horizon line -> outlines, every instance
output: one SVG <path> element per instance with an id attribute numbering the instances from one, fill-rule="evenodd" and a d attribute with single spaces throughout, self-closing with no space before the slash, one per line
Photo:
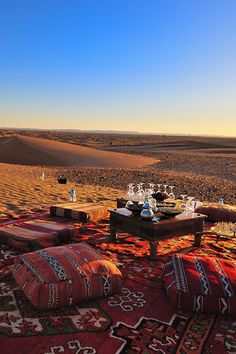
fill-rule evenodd
<path id="1" fill-rule="evenodd" d="M 215 134 L 216 135 L 202 134 L 195 134 L 187 133 L 189 134 L 179 133 L 171 133 L 163 132 L 157 133 L 151 132 L 129 131 L 112 130 L 94 129 L 80 129 L 56 128 L 31 128 L 23 127 L 25 128 L 19 127 L 0 127 L 1 130 L 19 130 L 50 131 L 59 131 L 76 132 L 80 132 L 95 133 L 100 134 L 104 133 L 111 134 L 121 134 L 142 135 L 154 135 L 161 136 L 159 135 L 176 136 L 180 136 L 187 137 L 185 136 L 198 137 L 210 137 L 214 138 L 215 137 L 228 138 L 233 139 L 231 138 L 236 138 L 236 135 L 234 136 L 219 135 Z"/>

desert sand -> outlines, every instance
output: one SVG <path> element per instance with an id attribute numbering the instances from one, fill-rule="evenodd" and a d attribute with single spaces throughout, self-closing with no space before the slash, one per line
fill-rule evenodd
<path id="1" fill-rule="evenodd" d="M 36 165 L 55 166 L 59 165 L 66 166 L 91 167 L 126 168 L 132 168 L 137 167 L 142 168 L 148 165 L 154 164 L 160 162 L 151 157 L 137 156 L 121 153 L 117 153 L 99 150 L 58 141 L 41 138 L 21 136 L 20 134 L 6 139 L 0 145 L 0 161 L 3 162 L 27 165 Z"/>
<path id="2" fill-rule="evenodd" d="M 48 211 L 50 205 L 69 202 L 69 192 L 72 185 L 76 190 L 77 200 L 82 203 L 90 201 L 96 202 L 115 201 L 116 197 L 120 196 L 120 191 L 113 188 L 103 187 L 96 185 L 78 184 L 68 180 L 67 184 L 59 184 L 54 176 L 56 171 L 50 168 L 43 169 L 37 166 L 24 166 L 0 163 L 1 196 L 0 199 L 0 217 L 9 216 L 15 217 L 20 214 L 23 214 L 42 211 Z M 44 182 L 40 179 L 43 170 L 45 174 Z"/>
<path id="3" fill-rule="evenodd" d="M 90 167 L 97 168 L 129 168 L 139 167 L 143 168 L 154 163 L 159 163 L 156 159 L 152 158 L 98 150 L 72 144 L 47 139 L 10 134 L 2 136 L 0 143 L 0 175 L 1 185 L 0 216 L 10 215 L 13 216 L 20 214 L 38 211 L 48 210 L 50 205 L 67 202 L 69 201 L 69 191 L 72 186 L 76 188 L 77 198 L 81 203 L 89 201 L 97 202 L 110 201 L 114 201 L 122 193 L 114 188 L 104 187 L 94 183 L 88 177 L 88 182 L 78 185 L 76 177 L 70 174 L 71 168 L 67 166 L 86 168 Z M 59 184 L 57 178 L 62 175 L 70 177 L 66 185 Z M 44 181 L 39 178 L 43 171 L 45 176 Z M 56 169 L 49 166 L 58 166 Z M 89 176 L 89 169 L 86 174 Z"/>
<path id="4" fill-rule="evenodd" d="M 132 182 L 137 183 L 143 181 L 148 188 L 148 182 L 160 183 L 175 186 L 174 192 L 177 197 L 183 194 L 194 196 L 196 200 L 218 201 L 220 197 L 227 203 L 236 205 L 236 190 L 235 186 L 236 176 L 236 139 L 191 137 L 152 136 L 84 133 L 59 131 L 32 131 L 0 130 L 0 218 L 8 215 L 15 216 L 21 214 L 38 211 L 47 210 L 51 204 L 69 202 L 69 191 L 72 186 L 76 188 L 77 200 L 82 203 L 89 201 L 101 202 L 115 199 L 125 195 L 127 183 Z M 67 177 L 68 181 L 66 185 L 59 184 L 57 180 L 59 176 Z M 40 180 L 42 170 L 45 174 L 45 181 Z"/>

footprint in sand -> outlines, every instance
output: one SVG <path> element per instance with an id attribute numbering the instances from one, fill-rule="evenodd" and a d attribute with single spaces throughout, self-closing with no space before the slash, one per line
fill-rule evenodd
<path id="1" fill-rule="evenodd" d="M 28 204 L 28 201 L 21 201 L 18 203 L 22 206 L 24 206 Z"/>
<path id="2" fill-rule="evenodd" d="M 12 210 L 13 211 L 17 214 L 19 214 L 26 209 L 19 208 L 14 204 L 7 204 L 6 206 L 8 210 Z"/>
<path id="3" fill-rule="evenodd" d="M 34 212 L 39 212 L 46 211 L 46 209 L 42 208 L 37 207 L 39 208 L 35 207 L 37 208 L 32 208 L 31 211 Z"/>
<path id="4" fill-rule="evenodd" d="M 108 199 L 109 198 L 101 197 L 97 197 L 97 200 L 100 201 L 107 201 Z"/>
<path id="5" fill-rule="evenodd" d="M 7 206 L 7 208 L 11 210 L 14 210 L 18 207 L 14 204 L 12 204 L 8 203 Z"/>

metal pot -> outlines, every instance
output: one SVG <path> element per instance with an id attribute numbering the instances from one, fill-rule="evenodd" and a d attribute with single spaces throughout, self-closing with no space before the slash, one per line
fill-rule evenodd
<path id="1" fill-rule="evenodd" d="M 152 210 L 151 206 L 148 201 L 144 201 L 146 202 L 143 205 L 143 210 L 141 212 L 140 216 L 144 219 L 148 220 L 153 218 L 154 216 L 154 212 Z"/>

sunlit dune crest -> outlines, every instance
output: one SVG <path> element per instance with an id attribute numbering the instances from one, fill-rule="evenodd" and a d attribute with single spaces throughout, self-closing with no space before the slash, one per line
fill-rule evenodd
<path id="1" fill-rule="evenodd" d="M 65 166 L 90 167 L 126 168 L 140 168 L 160 162 L 157 159 L 107 151 L 98 150 L 91 148 L 40 138 L 35 138 L 17 135 L 0 144 L 0 162 L 28 165 L 37 165 L 54 166 L 58 165 Z"/>

